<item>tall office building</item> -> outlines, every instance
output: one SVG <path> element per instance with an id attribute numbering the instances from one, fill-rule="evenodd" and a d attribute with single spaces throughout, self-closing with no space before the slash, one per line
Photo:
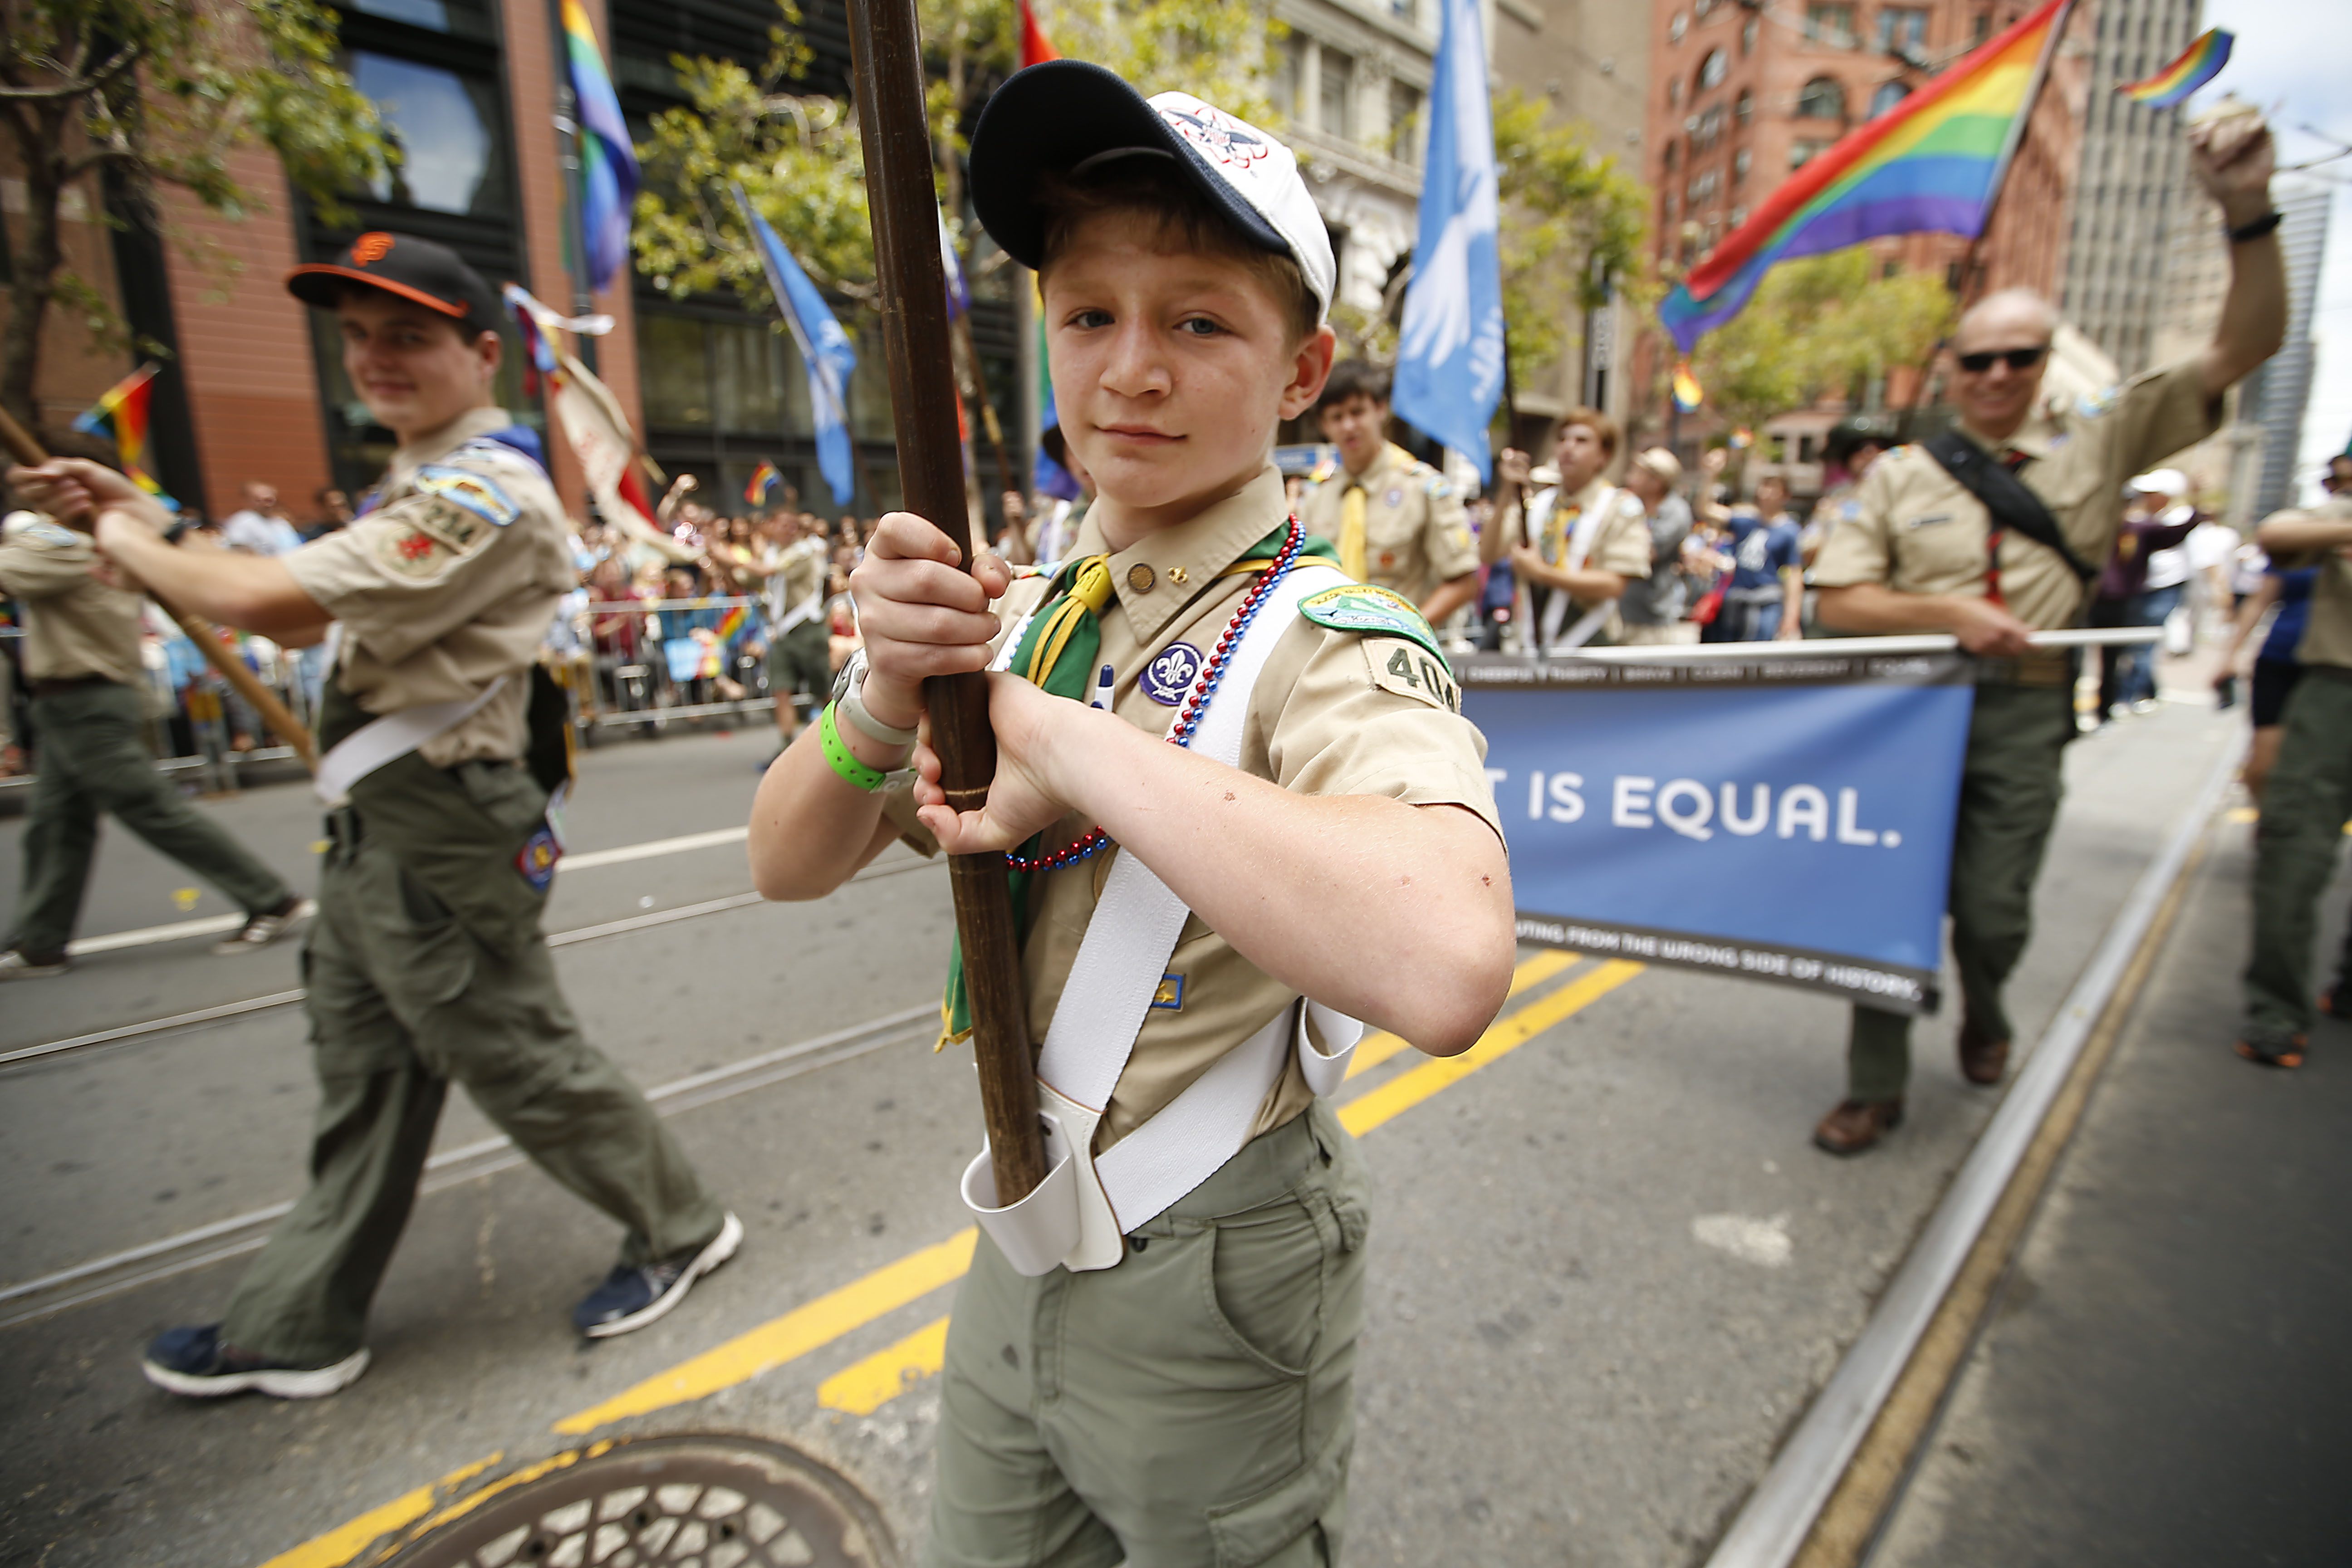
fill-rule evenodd
<path id="1" fill-rule="evenodd" d="M 2282 176 L 2273 185 L 2274 203 L 2283 218 L 2278 234 L 2284 259 L 2289 309 L 2284 343 L 2279 353 L 2250 377 L 2242 395 L 2243 416 L 2261 427 L 2263 445 L 2250 516 L 2258 519 L 2297 500 L 2296 471 L 2300 442 L 2315 360 L 2313 325 L 2332 203 L 2331 186 Z"/>
<path id="2" fill-rule="evenodd" d="M 2175 58 L 2200 29 L 2200 0 L 2097 0 L 2089 89 L 2062 302 L 2065 318 L 2106 353 L 2127 376 L 2158 363 L 2155 342 L 2165 293 L 2167 260 L 2183 226 L 2195 220 L 2184 204 L 2186 153 L 2183 110 L 2151 109 L 2118 96 L 2116 86 L 2149 77 Z"/>

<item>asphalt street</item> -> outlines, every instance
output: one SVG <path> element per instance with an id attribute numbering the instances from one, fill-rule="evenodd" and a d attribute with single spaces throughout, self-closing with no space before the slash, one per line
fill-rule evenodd
<path id="1" fill-rule="evenodd" d="M 586 1347 L 564 1313 L 611 1261 L 612 1227 L 529 1168 L 476 1151 L 490 1130 L 454 1100 L 437 1147 L 454 1155 L 419 1205 L 376 1310 L 368 1376 L 331 1401 L 181 1403 L 143 1384 L 135 1352 L 160 1328 L 216 1317 L 257 1228 L 232 1224 L 299 1191 L 312 1097 L 299 1008 L 284 1005 L 0 1068 L 0 1181 L 13 1195 L 0 1287 L 0 1563 L 333 1565 L 425 1511 L 424 1488 L 472 1465 L 523 1465 L 598 1435 L 719 1428 L 777 1436 L 834 1464 L 873 1495 L 902 1543 L 919 1539 L 926 1501 L 939 1331 L 969 1244 L 954 1179 L 980 1141 L 968 1058 L 932 1055 L 918 1011 L 936 1001 L 950 927 L 944 872 L 898 852 L 822 904 L 697 909 L 749 890 L 738 841 L 765 733 L 613 744 L 590 752 L 547 929 L 592 934 L 560 948 L 557 968 L 595 1039 L 649 1089 L 716 1074 L 656 1102 L 750 1231 L 742 1255 L 654 1330 Z M 1923 1026 L 1908 1121 L 1886 1149 L 1853 1163 L 1820 1155 L 1807 1135 L 1843 1087 L 1843 1008 L 1798 991 L 1528 950 L 1504 1015 L 1471 1058 L 1436 1065 L 1392 1042 L 1338 1097 L 1378 1184 L 1348 1562 L 1679 1564 L 1698 1561 L 1833 1364 L 1996 1101 L 1958 1076 L 1948 1016 Z M 2014 1010 L 2029 1037 L 2051 1014 L 2141 870 L 2244 721 L 2180 703 L 2079 745 Z M 68 976 L 0 995 L 0 1052 L 294 988 L 294 946 L 230 959 L 184 939 L 93 952 Z M 110 832 L 81 932 L 102 937 L 228 911 L 127 836 Z M 204 805 L 307 889 L 318 815 L 291 784 Z M 13 899 L 17 820 L 0 824 L 0 903 Z M 2225 977 L 2242 918 L 2222 913 L 2211 962 Z M 145 1262 L 39 1282 L 138 1248 Z"/>

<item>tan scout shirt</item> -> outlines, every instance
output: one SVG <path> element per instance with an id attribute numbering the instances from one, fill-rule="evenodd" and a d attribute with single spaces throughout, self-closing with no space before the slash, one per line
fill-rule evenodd
<path id="1" fill-rule="evenodd" d="M 1601 500 L 1604 492 L 1613 491 L 1610 516 L 1600 524 L 1581 565 L 1583 569 L 1609 571 L 1628 578 L 1647 579 L 1651 571 L 1653 548 L 1643 504 L 1630 492 L 1598 477 L 1572 494 L 1563 495 L 1557 485 L 1538 493 L 1526 510 L 1537 515 L 1537 539 L 1527 540 L 1526 514 L 1517 500 L 1505 510 L 1501 521 L 1506 546 L 1521 542 L 1532 542 L 1548 563 L 1559 565 L 1566 554 L 1584 510 Z"/>
<path id="2" fill-rule="evenodd" d="M 2121 514 L 2124 481 L 2213 432 L 2221 405 L 2205 397 L 2197 363 L 2187 361 L 2136 377 L 2118 390 L 2032 417 L 1994 458 L 2025 455 L 2019 475 L 2047 505 L 2074 552 L 2087 565 L 2099 566 L 2112 552 Z M 1984 595 L 1990 521 L 1983 506 L 1920 446 L 1904 446 L 1881 456 L 1861 480 L 1854 514 L 1837 521 L 1813 567 L 1812 582 L 1823 588 L 1876 582 L 1904 593 Z M 2058 554 L 2009 529 L 2000 542 L 2000 597 L 2015 616 L 2040 630 L 2075 625 L 2087 591 Z"/>
<path id="3" fill-rule="evenodd" d="M 1366 493 L 1365 535 L 1368 580 L 1420 605 L 1441 584 L 1475 571 L 1479 563 L 1462 499 L 1437 470 L 1393 444 L 1385 444 L 1369 469 L 1360 477 L 1337 467 L 1328 477 L 1311 481 L 1300 502 L 1299 518 L 1307 532 L 1339 542 L 1346 493 L 1360 486 Z"/>
<path id="4" fill-rule="evenodd" d="M 1438 660 L 1412 640 L 1328 630 L 1300 616 L 1277 645 L 1255 688 L 1239 766 L 1303 795 L 1379 795 L 1417 805 L 1461 805 L 1501 832 L 1483 764 L 1485 740 L 1458 712 L 1459 695 Z M 1188 522 L 1151 535 L 1108 559 L 1118 597 L 1103 615 L 1101 661 L 1115 668 L 1114 710 L 1155 735 L 1164 735 L 1176 710 L 1151 698 L 1138 679 L 1147 663 L 1180 641 L 1203 655 L 1213 650 L 1253 578 L 1218 575 L 1285 519 L 1283 480 L 1271 466 L 1239 493 Z M 1172 1100 L 1210 1066 L 1289 1005 L 1297 994 L 1250 963 L 1194 915 L 1183 925 L 1159 1000 L 1150 1012 L 1095 1141 L 1104 1152 Z M 1116 853 L 1113 848 L 1073 868 L 1034 877 L 1023 965 L 1033 1040 L 1043 1041 Z M 1291 1053 L 1283 1076 L 1259 1110 L 1253 1137 L 1300 1115 L 1313 1100 Z M 1018 581 L 998 608 L 1007 633 L 1045 595 L 1046 578 Z M 891 819 L 926 854 L 937 848 L 903 791 L 886 803 Z M 1073 815 L 1046 835 L 1049 845 L 1072 843 L 1095 825 Z M 1091 516 L 1078 535 L 1074 559 L 1102 552 L 1101 529 Z M 1391 662 L 1417 672 L 1411 679 L 1391 672 Z"/>
<path id="5" fill-rule="evenodd" d="M 18 600 L 24 615 L 23 667 L 27 680 L 62 680 L 95 676 L 131 687 L 145 679 L 142 651 L 142 595 L 102 584 L 89 574 L 96 553 L 90 537 L 33 511 L 10 512 L 0 529 L 0 594 Z"/>
<path id="6" fill-rule="evenodd" d="M 2314 585 L 2305 632 L 2294 656 L 2301 664 L 2352 668 L 2352 562 L 2338 549 L 2277 557 L 2274 563 L 2284 570 L 2315 563 L 2321 567 Z M 2309 510 L 2308 515 L 2336 521 L 2352 521 L 2352 497 L 2334 496 Z"/>
<path id="7" fill-rule="evenodd" d="M 515 760 L 526 751 L 527 678 L 562 595 L 575 585 L 562 510 L 547 478 L 530 458 L 493 443 L 466 448 L 466 442 L 512 423 L 503 409 L 472 409 L 448 426 L 396 451 L 381 488 L 379 507 L 341 531 L 280 557 L 301 588 L 341 624 L 337 679 L 363 710 L 379 716 L 428 703 L 470 700 L 502 676 L 507 685 L 478 712 L 418 749 L 427 763 L 443 768 L 468 760 Z M 513 514 L 505 525 L 427 487 L 455 480 L 461 489 L 471 479 L 487 487 L 475 502 L 494 515 Z"/>
<path id="8" fill-rule="evenodd" d="M 826 575 L 827 553 L 824 542 L 811 535 L 795 541 L 771 560 L 765 569 L 770 575 L 767 609 L 772 620 L 772 632 L 781 627 L 783 618 L 814 600 L 815 607 L 804 620 L 820 619 Z"/>

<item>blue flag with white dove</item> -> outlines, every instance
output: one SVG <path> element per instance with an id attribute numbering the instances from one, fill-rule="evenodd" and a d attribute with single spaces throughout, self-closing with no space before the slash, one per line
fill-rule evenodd
<path id="1" fill-rule="evenodd" d="M 856 492 L 855 461 L 845 407 L 847 383 L 857 363 L 855 347 L 811 280 L 768 223 L 751 206 L 739 184 L 732 191 L 738 207 L 759 244 L 762 265 L 773 296 L 807 370 L 819 468 L 838 506 L 849 507 Z"/>
<path id="2" fill-rule="evenodd" d="M 1478 0 L 1446 0 L 1429 108 L 1430 132 L 1412 273 L 1405 299 L 1391 402 L 1395 415 L 1475 461 L 1483 480 L 1492 479 L 1487 428 L 1502 391 L 1505 358 L 1498 236 L 1499 211 L 1487 70 Z"/>

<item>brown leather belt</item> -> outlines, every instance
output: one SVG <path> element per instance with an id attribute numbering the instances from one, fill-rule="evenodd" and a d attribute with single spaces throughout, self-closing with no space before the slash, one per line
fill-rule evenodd
<path id="1" fill-rule="evenodd" d="M 2018 656 L 1978 658 L 1975 662 L 1975 678 L 1978 684 L 1998 684 L 2047 688 L 2070 686 L 2074 683 L 2077 668 L 2071 650 L 2037 648 Z"/>

